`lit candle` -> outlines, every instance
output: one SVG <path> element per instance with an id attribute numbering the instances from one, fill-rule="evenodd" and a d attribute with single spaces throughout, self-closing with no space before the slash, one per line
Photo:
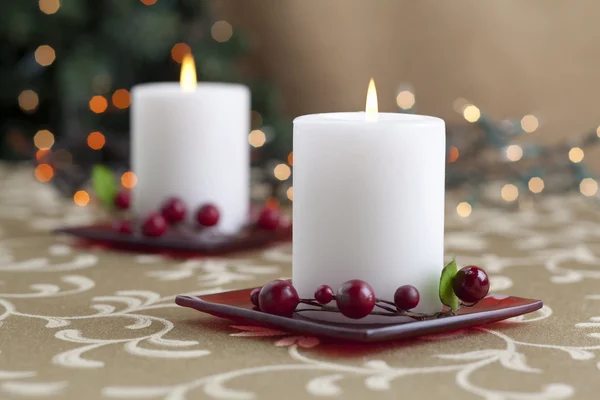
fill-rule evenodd
<path id="1" fill-rule="evenodd" d="M 433 313 L 441 310 L 442 306 L 438 296 L 439 283 L 443 262 L 445 155 L 445 125 L 443 120 L 429 116 L 388 113 L 378 113 L 375 87 L 372 83 L 367 98 L 366 112 L 318 114 L 302 116 L 294 120 L 293 145 L 294 156 L 293 249 L 293 269 L 292 280 L 301 298 L 312 298 L 316 288 L 324 283 L 336 289 L 344 282 L 353 279 L 362 279 L 372 286 L 378 298 L 393 301 L 394 292 L 400 286 L 410 284 L 419 289 L 421 300 L 415 311 Z M 370 316 L 362 320 L 351 320 L 336 313 L 311 312 L 310 317 L 345 322 L 390 322 L 389 317 Z"/>
<path id="2" fill-rule="evenodd" d="M 175 196 L 181 198 L 189 207 L 188 220 L 193 219 L 193 211 L 205 203 L 213 203 L 219 208 L 221 216 L 217 229 L 226 233 L 236 232 L 248 221 L 249 205 L 249 151 L 247 137 L 249 132 L 250 94 L 247 87 L 239 84 L 213 83 L 196 83 L 195 69 L 192 56 L 186 56 L 182 66 L 180 83 L 155 83 L 138 85 L 132 89 L 132 166 L 138 180 L 133 192 L 133 209 L 136 216 L 143 217 L 152 211 L 157 210 L 168 197 Z"/>

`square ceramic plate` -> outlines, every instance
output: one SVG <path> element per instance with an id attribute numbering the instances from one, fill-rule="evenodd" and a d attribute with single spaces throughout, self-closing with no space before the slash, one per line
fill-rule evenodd
<path id="1" fill-rule="evenodd" d="M 516 297 L 490 295 L 472 307 L 464 307 L 459 310 L 458 315 L 430 320 L 390 324 L 339 324 L 324 322 L 301 316 L 296 313 L 292 318 L 282 317 L 261 312 L 254 307 L 250 301 L 251 288 L 198 297 L 182 296 L 176 296 L 176 303 L 181 306 L 195 309 L 218 317 L 246 323 L 274 328 L 297 334 L 311 335 L 358 342 L 374 342 L 403 339 L 429 334 L 442 333 L 498 321 L 539 310 L 543 305 L 543 301 Z"/>
<path id="2" fill-rule="evenodd" d="M 291 227 L 282 228 L 275 231 L 269 231 L 247 228 L 236 235 L 227 235 L 217 234 L 209 230 L 197 232 L 186 233 L 174 230 L 160 237 L 152 238 L 143 236 L 137 233 L 131 234 L 123 234 L 116 231 L 110 225 L 104 224 L 86 226 L 61 228 L 54 232 L 68 234 L 95 244 L 100 244 L 117 249 L 133 251 L 146 251 L 150 250 L 160 252 L 164 251 L 189 252 L 211 255 L 224 254 L 232 252 L 256 249 L 279 242 L 291 240 Z"/>

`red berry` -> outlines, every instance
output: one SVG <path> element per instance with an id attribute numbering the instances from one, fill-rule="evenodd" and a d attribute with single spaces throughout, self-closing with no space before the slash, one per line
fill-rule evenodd
<path id="1" fill-rule="evenodd" d="M 142 233 L 146 236 L 153 237 L 157 237 L 161 236 L 166 232 L 167 228 L 167 222 L 161 213 L 156 212 L 149 215 L 143 223 L 142 228 Z"/>
<path id="2" fill-rule="evenodd" d="M 261 288 L 254 288 L 251 292 L 250 297 L 252 304 L 258 307 L 259 305 L 259 295 Z"/>
<path id="3" fill-rule="evenodd" d="M 482 269 L 476 266 L 466 266 L 458 271 L 452 281 L 452 286 L 455 294 L 460 300 L 466 303 L 474 303 L 484 298 L 488 293 L 490 285 L 487 273 Z"/>
<path id="4" fill-rule="evenodd" d="M 217 224 L 220 216 L 218 208 L 214 205 L 210 204 L 206 204 L 201 207 L 197 212 L 196 217 L 197 222 L 201 225 L 207 227 L 213 226 Z"/>
<path id="5" fill-rule="evenodd" d="M 185 203 L 180 199 L 175 197 L 171 197 L 164 204 L 161 210 L 162 214 L 169 223 L 177 223 L 182 221 L 185 217 L 187 210 Z"/>
<path id="6" fill-rule="evenodd" d="M 261 311 L 271 314 L 283 316 L 291 316 L 296 308 L 300 300 L 297 292 L 290 282 L 282 280 L 275 280 L 268 283 L 261 288 L 258 297 L 259 306 Z"/>
<path id="7" fill-rule="evenodd" d="M 322 285 L 317 288 L 317 289 L 314 294 L 314 298 L 321 304 L 326 304 L 330 303 L 333 299 L 334 293 L 333 289 L 330 286 L 326 285 Z"/>
<path id="8" fill-rule="evenodd" d="M 124 189 L 117 193 L 117 194 L 114 199 L 114 205 L 119 209 L 128 209 L 130 206 L 131 198 L 131 194 L 130 190 L 129 190 Z"/>
<path id="9" fill-rule="evenodd" d="M 395 291 L 394 298 L 394 302 L 399 310 L 409 310 L 415 308 L 418 304 L 420 299 L 420 295 L 418 290 L 414 286 L 410 285 L 405 285 L 400 287 Z"/>
<path id="10" fill-rule="evenodd" d="M 264 208 L 260 214 L 257 222 L 257 226 L 262 229 L 269 230 L 275 230 L 279 228 L 280 213 L 278 209 L 274 208 Z"/>
<path id="11" fill-rule="evenodd" d="M 337 292 L 336 299 L 337 306 L 341 313 L 347 317 L 354 319 L 359 319 L 364 317 L 372 311 L 375 305 L 376 300 L 374 292 L 371 286 L 362 280 L 350 280 L 341 285 Z"/>
<path id="12" fill-rule="evenodd" d="M 132 234 L 133 232 L 133 225 L 131 221 L 114 221 L 113 224 L 113 229 L 118 232 L 122 234 Z"/>

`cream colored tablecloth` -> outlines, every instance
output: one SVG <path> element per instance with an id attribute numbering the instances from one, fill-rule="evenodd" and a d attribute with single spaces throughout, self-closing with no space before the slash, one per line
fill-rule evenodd
<path id="1" fill-rule="evenodd" d="M 173 260 L 153 255 L 120 253 L 74 246 L 70 239 L 49 234 L 50 229 L 66 224 L 86 224 L 94 219 L 92 207 L 78 207 L 58 196 L 50 186 L 34 182 L 31 168 L 0 166 L 0 398 L 123 399 L 296 399 L 335 397 L 357 399 L 555 399 L 597 399 L 600 389 L 600 269 L 598 263 L 600 228 L 599 205 L 577 196 L 544 198 L 531 210 L 515 212 L 478 208 L 465 220 L 448 211 L 446 240 L 447 254 L 455 253 L 460 263 L 474 263 L 485 267 L 492 277 L 492 292 L 544 299 L 546 305 L 541 311 L 501 323 L 408 341 L 369 345 L 338 344 L 311 337 L 300 337 L 267 329 L 237 325 L 173 305 L 174 296 L 183 293 L 209 293 L 257 285 L 272 279 L 291 276 L 290 245 L 232 257 Z"/>

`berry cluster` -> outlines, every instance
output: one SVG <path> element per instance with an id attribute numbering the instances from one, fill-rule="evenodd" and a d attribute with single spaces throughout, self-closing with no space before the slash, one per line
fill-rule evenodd
<path id="1" fill-rule="evenodd" d="M 165 201 L 160 210 L 151 213 L 141 221 L 141 232 L 144 236 L 151 237 L 159 237 L 165 234 L 170 226 L 180 224 L 185 218 L 188 212 L 188 208 L 182 200 L 176 197 L 171 197 Z M 206 204 L 199 207 L 195 213 L 195 220 L 200 227 L 212 227 L 218 224 L 220 217 L 220 212 L 216 205 L 212 204 Z M 265 207 L 260 213 L 256 225 L 258 228 L 266 230 L 275 230 L 279 228 L 280 224 L 280 215 L 279 210 Z M 117 209 L 124 210 L 130 208 L 131 198 L 131 193 L 127 190 L 122 190 L 114 197 L 114 204 Z M 132 234 L 134 230 L 133 222 L 128 220 L 121 220 L 114 222 L 113 227 L 117 232 L 124 234 Z"/>
<path id="2" fill-rule="evenodd" d="M 269 282 L 261 288 L 255 288 L 250 295 L 251 302 L 263 312 L 281 316 L 290 317 L 294 312 L 307 311 L 317 311 L 338 312 L 349 318 L 360 319 L 368 315 L 407 316 L 419 320 L 454 314 L 453 310 L 432 315 L 409 311 L 418 306 L 420 299 L 420 292 L 413 285 L 402 285 L 395 292 L 393 302 L 382 300 L 377 298 L 372 287 L 365 281 L 355 279 L 343 283 L 336 292 L 329 285 L 321 285 L 314 291 L 314 298 L 306 299 L 301 299 L 290 281 L 282 280 L 276 280 Z M 485 297 L 489 290 L 489 279 L 484 270 L 475 266 L 469 266 L 461 269 L 452 279 L 452 285 L 457 296 L 466 305 L 472 305 Z M 297 310 L 297 306 L 302 303 L 318 308 L 303 309 Z M 336 307 L 328 306 L 335 301 Z"/>

